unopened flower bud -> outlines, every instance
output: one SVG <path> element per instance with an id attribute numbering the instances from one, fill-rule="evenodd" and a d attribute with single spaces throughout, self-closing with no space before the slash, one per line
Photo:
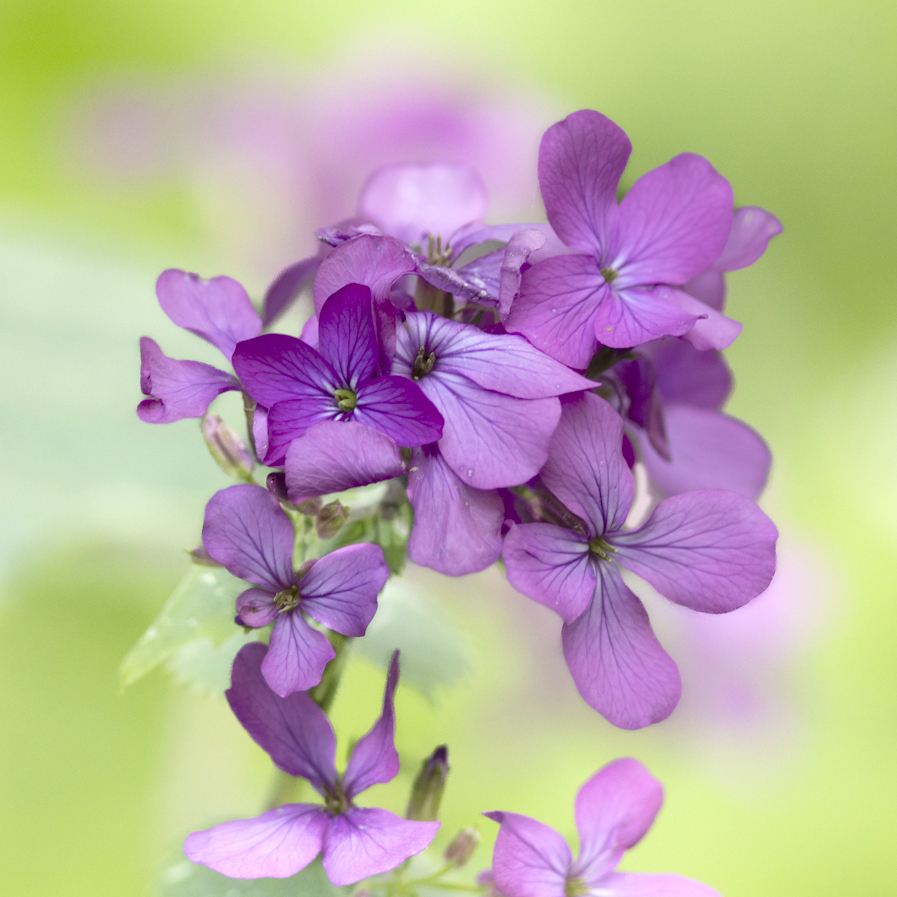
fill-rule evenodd
<path id="1" fill-rule="evenodd" d="M 213 567 L 221 567 L 221 564 L 210 556 L 203 545 L 199 545 L 188 551 L 192 562 L 196 564 Z"/>
<path id="2" fill-rule="evenodd" d="M 474 828 L 465 828 L 454 837 L 445 850 L 444 857 L 447 864 L 460 868 L 466 864 L 472 855 L 479 841 L 479 834 Z"/>
<path id="3" fill-rule="evenodd" d="M 316 528 L 319 538 L 324 539 L 332 538 L 342 527 L 348 518 L 349 508 L 338 501 L 334 501 L 322 507 L 318 512 L 316 519 Z"/>
<path id="4" fill-rule="evenodd" d="M 267 475 L 266 480 L 266 487 L 269 492 L 281 502 L 289 502 L 286 484 L 285 475 L 283 471 L 275 471 Z"/>
<path id="5" fill-rule="evenodd" d="M 406 814 L 406 819 L 418 821 L 436 821 L 449 768 L 447 746 L 441 745 L 424 761 L 413 785 Z"/>
<path id="6" fill-rule="evenodd" d="M 237 480 L 247 480 L 251 477 L 255 462 L 243 442 L 235 431 L 218 415 L 206 414 L 202 419 L 200 426 L 201 432 L 208 448 L 216 462 L 227 475 Z"/>

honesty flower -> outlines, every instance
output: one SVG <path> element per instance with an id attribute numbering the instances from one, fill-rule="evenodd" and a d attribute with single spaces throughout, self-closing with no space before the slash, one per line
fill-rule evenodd
<path id="1" fill-rule="evenodd" d="M 252 819 L 232 821 L 192 834 L 185 841 L 184 850 L 189 859 L 233 878 L 289 877 L 302 870 L 321 852 L 324 869 L 333 885 L 348 885 L 392 869 L 430 845 L 441 823 L 405 820 L 383 809 L 356 807 L 355 798 L 370 786 L 391 781 L 399 771 L 399 759 L 394 742 L 395 725 L 394 696 L 399 674 L 398 651 L 393 656 L 388 673 L 381 715 L 367 734 L 354 746 L 344 775 L 338 775 L 335 766 L 335 733 L 325 714 L 304 691 L 280 698 L 268 686 L 262 670 L 265 647 L 255 642 L 243 647 L 234 662 L 231 688 L 225 693 L 232 710 L 252 738 L 270 755 L 275 765 L 286 773 L 305 778 L 324 800 L 324 804 L 285 804 Z"/>
<path id="2" fill-rule="evenodd" d="M 497 892 L 506 897 L 715 897 L 720 897 L 716 890 L 697 881 L 673 874 L 622 873 L 615 870 L 625 851 L 636 845 L 649 830 L 663 802 L 663 787 L 636 759 L 622 758 L 609 763 L 589 779 L 579 790 L 575 804 L 575 818 L 580 841 L 580 852 L 575 862 L 565 839 L 552 828 L 527 816 L 499 811 L 484 814 L 501 825 L 494 849 L 491 876 Z"/>
<path id="3" fill-rule="evenodd" d="M 578 689 L 588 704 L 620 728 L 639 728 L 666 718 L 678 702 L 681 686 L 677 666 L 658 643 L 641 602 L 623 582 L 617 563 L 640 576 L 670 600 L 704 613 L 723 613 L 741 606 L 767 588 L 775 568 L 776 527 L 752 502 L 734 493 L 721 490 L 700 490 L 668 498 L 660 502 L 647 522 L 634 530 L 622 530 L 633 499 L 634 479 L 621 451 L 623 421 L 608 403 L 590 392 L 565 403 L 561 421 L 552 437 L 548 461 L 540 474 L 542 482 L 582 523 L 577 529 L 546 523 L 512 524 L 502 549 L 509 581 L 522 593 L 557 612 L 564 620 L 562 639 L 564 655 Z"/>
<path id="4" fill-rule="evenodd" d="M 202 535 L 206 552 L 234 575 L 258 586 L 242 593 L 236 601 L 237 623 L 256 628 L 274 623 L 269 648 L 260 669 L 274 692 L 283 696 L 318 685 L 327 663 L 336 655 L 326 636 L 306 623 L 305 614 L 340 634 L 356 637 L 363 636 L 377 609 L 377 596 L 390 574 L 380 547 L 372 544 L 352 544 L 305 564 L 295 573 L 292 566 L 294 535 L 293 525 L 274 497 L 263 488 L 249 484 L 232 486 L 213 495 L 206 508 Z"/>
<path id="5" fill-rule="evenodd" d="M 547 353 L 573 367 L 585 368 L 600 344 L 618 348 L 632 347 L 664 335 L 684 336 L 700 348 L 724 348 L 737 337 L 740 326 L 677 288 L 708 268 L 724 247 L 732 225 L 732 191 L 728 182 L 699 155 L 683 154 L 640 177 L 618 205 L 617 188 L 632 149 L 626 134 L 608 118 L 593 110 L 581 110 L 549 128 L 543 137 L 539 157 L 539 181 L 550 225 L 567 246 L 584 254 L 562 255 L 545 259 L 524 272 L 519 295 L 506 324 L 509 330 L 522 333 Z"/>

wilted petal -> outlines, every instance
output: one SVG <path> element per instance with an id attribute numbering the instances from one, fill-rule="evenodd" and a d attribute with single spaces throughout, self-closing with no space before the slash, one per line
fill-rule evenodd
<path id="1" fill-rule="evenodd" d="M 261 643 L 249 643 L 242 648 L 235 659 L 231 675 L 232 686 L 225 694 L 233 712 L 248 733 L 270 756 L 277 767 L 290 775 L 305 777 L 319 793 L 323 793 L 337 778 L 334 764 L 335 752 L 335 737 L 332 727 L 325 714 L 305 692 L 280 697 L 272 691 L 262 674 L 261 666 L 268 650 Z"/>
<path id="2" fill-rule="evenodd" d="M 532 818 L 520 814 L 497 811 L 483 814 L 501 825 L 494 847 L 492 871 L 496 887 L 506 897 L 564 897 L 567 871 L 572 862 L 570 849 L 563 837 L 552 828 Z"/>
<path id="3" fill-rule="evenodd" d="M 712 268 L 717 271 L 731 271 L 750 266 L 763 255 L 771 239 L 781 233 L 783 229 L 781 222 L 769 212 L 761 208 L 748 206 L 739 208 L 735 211 L 728 239 L 721 253 L 712 264 Z"/>
<path id="4" fill-rule="evenodd" d="M 598 536 L 618 530 L 626 518 L 634 496 L 634 479 L 622 453 L 623 422 L 621 418 L 607 402 L 594 394 L 588 393 L 580 397 L 564 400 L 560 422 L 551 439 L 548 460 L 540 474 L 545 486 L 573 512 L 593 526 L 592 534 Z"/>
<path id="5" fill-rule="evenodd" d="M 719 350 L 727 348 L 740 334 L 742 327 L 740 323 L 727 317 L 720 312 L 706 305 L 684 291 L 671 289 L 666 291 L 670 299 L 686 314 L 690 314 L 696 317 L 693 328 L 682 334 L 682 338 L 701 351 L 714 349 Z"/>
<path id="6" fill-rule="evenodd" d="M 614 348 L 629 348 L 665 336 L 681 336 L 695 327 L 699 313 L 690 308 L 684 311 L 678 297 L 687 295 L 662 286 L 651 290 L 632 288 L 608 291 L 607 297 L 597 309 L 593 319 L 594 330 L 597 341 Z M 686 297 L 701 308 L 701 314 L 718 314 L 690 297 Z"/>
<path id="7" fill-rule="evenodd" d="M 300 582 L 300 596 L 303 602 L 303 609 L 311 616 L 329 628 L 344 635 L 355 637 L 363 636 L 377 609 L 377 596 L 390 574 L 380 546 L 364 543 L 347 546 L 332 552 L 317 560 Z"/>
<path id="8" fill-rule="evenodd" d="M 656 373 L 657 388 L 664 403 L 681 403 L 707 409 L 719 409 L 730 394 L 732 387 L 732 376 L 727 364 L 719 352 L 713 350 L 699 351 L 682 339 L 665 339 L 643 349 L 652 360 Z"/>
<path id="9" fill-rule="evenodd" d="M 573 622 L 584 610 L 595 590 L 596 578 L 594 566 L 590 561 L 587 537 L 551 524 L 533 523 L 521 525 L 512 525 L 504 541 L 502 555 L 506 568 L 508 581 L 520 592 L 558 613 L 567 622 Z"/>
<path id="10" fill-rule="evenodd" d="M 598 584 L 590 605 L 575 622 L 562 626 L 562 642 L 565 659 L 578 690 L 586 702 L 616 726 L 626 729 L 637 729 L 665 719 L 678 703 L 681 691 L 681 680 L 675 663 L 666 653 L 654 635 L 646 612 L 640 600 L 624 584 L 618 570 L 612 563 L 597 563 Z"/>
<path id="11" fill-rule="evenodd" d="M 414 513 L 414 523 L 407 552 L 412 561 L 448 575 L 461 575 L 483 570 L 497 560 L 501 551 L 501 529 L 504 517 L 503 502 L 496 491 L 483 491 L 469 487 L 455 475 L 438 452 L 428 448 L 413 450 L 408 482 L 409 499 Z"/>
<path id="12" fill-rule="evenodd" d="M 718 490 L 699 490 L 663 499 L 645 524 L 634 530 L 615 534 L 607 539 L 616 550 L 615 560 L 650 583 L 659 592 L 675 602 L 702 612 L 721 613 L 736 609 L 766 589 L 775 571 L 775 548 L 777 530 L 767 516 L 751 501 L 733 492 Z"/>
<path id="13" fill-rule="evenodd" d="M 223 275 L 206 281 L 195 275 L 171 268 L 163 272 L 157 280 L 156 291 L 162 309 L 175 324 L 195 334 L 215 346 L 230 360 L 238 342 L 257 336 L 261 332 L 262 322 L 244 288 L 236 281 Z"/>
<path id="14" fill-rule="evenodd" d="M 421 852 L 429 846 L 440 826 L 439 822 L 420 822 L 405 820 L 385 810 L 373 808 L 354 808 L 331 819 L 325 834 L 322 859 L 324 868 L 332 884 L 340 886 L 353 884 L 370 876 L 389 871 L 397 867 L 407 859 Z"/>
<path id="15" fill-rule="evenodd" d="M 268 651 L 261 665 L 262 674 L 270 687 L 276 694 L 285 697 L 296 692 L 304 692 L 319 684 L 326 666 L 336 655 L 330 642 L 324 634 L 312 628 L 305 620 L 299 609 L 279 614 L 271 633 Z"/>
<path id="16" fill-rule="evenodd" d="M 530 228 L 516 232 L 503 250 L 499 282 L 498 305 L 500 320 L 506 321 L 510 313 L 513 303 L 520 291 L 523 265 L 527 263 L 530 255 L 543 247 L 546 242 L 546 235 L 538 229 Z"/>
<path id="17" fill-rule="evenodd" d="M 631 152 L 631 143 L 623 130 L 604 115 L 591 110 L 579 110 L 547 129 L 541 141 L 538 167 L 539 181 L 548 219 L 552 227 L 568 246 L 600 255 L 609 250 L 612 243 L 618 209 L 616 198 L 617 187 Z"/>
<path id="18" fill-rule="evenodd" d="M 209 555 L 228 569 L 233 575 L 259 586 L 266 587 L 275 592 L 290 586 L 294 580 L 292 566 L 293 544 L 293 526 L 276 499 L 266 489 L 250 484 L 241 484 L 229 487 L 214 494 L 206 506 L 202 533 L 203 543 Z"/>
<path id="19" fill-rule="evenodd" d="M 576 823 L 580 838 L 580 852 L 570 876 L 595 882 L 615 866 L 623 852 L 638 843 L 651 826 L 663 802 L 663 787 L 640 762 L 631 758 L 621 758 L 609 763 L 589 779 L 579 790 L 575 804 Z"/>
<path id="20" fill-rule="evenodd" d="M 610 266 L 619 273 L 618 286 L 661 284 L 682 284 L 705 269 L 716 259 L 726 242 L 731 228 L 733 196 L 729 182 L 716 172 L 707 160 L 698 155 L 685 152 L 639 178 L 621 202 L 619 213 L 620 245 Z"/>
<path id="21" fill-rule="evenodd" d="M 142 421 L 152 423 L 167 423 L 186 418 L 198 418 L 204 415 L 212 401 L 223 392 L 240 389 L 240 384 L 232 375 L 206 364 L 190 360 L 175 360 L 165 355 L 156 342 L 146 336 L 140 339 L 141 360 L 140 379 L 141 391 L 149 397 L 138 404 L 137 413 Z"/>
<path id="22" fill-rule="evenodd" d="M 377 340 L 372 313 L 371 288 L 357 284 L 349 284 L 337 291 L 326 300 L 318 316 L 318 347 L 321 354 L 338 373 L 342 384 L 354 390 L 360 381 L 366 380 L 374 375 L 378 359 Z"/>
<path id="23" fill-rule="evenodd" d="M 291 443 L 286 456 L 285 470 L 287 486 L 291 501 L 298 502 L 309 497 L 327 494 L 392 478 L 404 473 L 404 463 L 395 441 L 384 433 L 360 423 L 349 421 L 326 421 L 309 428 L 302 436 Z"/>
<path id="24" fill-rule="evenodd" d="M 310 863 L 320 853 L 328 818 L 320 807 L 307 804 L 286 804 L 251 819 L 230 821 L 188 836 L 184 844 L 184 852 L 192 862 L 204 865 L 226 876 L 237 879 L 272 878 L 284 878 L 294 875 Z"/>
<path id="25" fill-rule="evenodd" d="M 600 885 L 602 895 L 609 897 L 721 897 L 718 891 L 709 886 L 694 880 L 673 874 L 627 873 L 612 873 L 601 880 Z"/>
<path id="26" fill-rule="evenodd" d="M 771 454 L 762 437 L 741 421 L 716 411 L 677 404 L 666 406 L 665 417 L 670 449 L 670 461 L 660 457 L 646 440 L 640 438 L 643 462 L 650 477 L 665 495 L 673 495 L 700 489 L 727 489 L 755 501 L 765 488 L 771 463 Z"/>
<path id="27" fill-rule="evenodd" d="M 481 178 L 471 167 L 463 163 L 432 162 L 428 163 L 397 163 L 384 165 L 372 174 L 362 190 L 359 202 L 359 213 L 380 225 L 386 233 L 406 243 L 419 242 L 423 235 L 441 235 L 444 245 L 448 243 L 448 238 L 463 226 L 480 221 L 486 213 L 488 194 Z"/>
<path id="28" fill-rule="evenodd" d="M 240 594 L 236 601 L 236 614 L 241 625 L 257 628 L 265 626 L 272 622 L 277 617 L 277 609 L 274 599 L 274 594 L 262 589 L 249 589 Z"/>
<path id="29" fill-rule="evenodd" d="M 353 416 L 354 420 L 374 428 L 392 437 L 399 446 L 412 447 L 436 442 L 442 435 L 444 420 L 438 409 L 424 394 L 416 383 L 404 377 L 390 375 L 367 381 L 357 389 L 357 403 Z"/>
<path id="30" fill-rule="evenodd" d="M 350 799 L 375 784 L 381 784 L 391 781 L 400 771 L 399 757 L 394 744 L 395 726 L 394 698 L 399 676 L 399 652 L 395 651 L 392 657 L 387 676 L 381 714 L 370 730 L 358 741 L 353 750 L 343 778 L 347 795 Z"/>
<path id="31" fill-rule="evenodd" d="M 285 268 L 270 285 L 265 293 L 263 323 L 266 327 L 273 323 L 295 300 L 317 270 L 322 260 L 321 256 L 316 255 L 299 261 Z"/>
<path id="32" fill-rule="evenodd" d="M 585 369 L 599 346 L 593 324 L 598 307 L 612 294 L 593 256 L 565 255 L 542 260 L 522 274 L 519 295 L 513 304 L 505 325 L 509 332 L 522 333 L 535 347 L 572 368 Z"/>

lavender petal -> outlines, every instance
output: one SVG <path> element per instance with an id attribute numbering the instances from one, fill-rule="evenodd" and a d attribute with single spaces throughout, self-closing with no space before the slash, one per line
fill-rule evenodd
<path id="1" fill-rule="evenodd" d="M 278 615 L 271 633 L 268 651 L 261 665 L 262 674 L 273 692 L 282 697 L 286 697 L 294 693 L 307 691 L 320 683 L 325 667 L 336 655 L 330 642 L 324 634 L 312 628 L 305 620 L 300 610 L 296 609 Z"/>

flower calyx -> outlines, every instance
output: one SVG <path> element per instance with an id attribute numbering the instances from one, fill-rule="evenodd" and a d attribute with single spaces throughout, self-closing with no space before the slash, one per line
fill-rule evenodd
<path id="1" fill-rule="evenodd" d="M 616 553 L 616 549 L 600 537 L 595 537 L 589 540 L 588 546 L 591 554 L 605 561 L 610 561 L 612 553 Z"/>

